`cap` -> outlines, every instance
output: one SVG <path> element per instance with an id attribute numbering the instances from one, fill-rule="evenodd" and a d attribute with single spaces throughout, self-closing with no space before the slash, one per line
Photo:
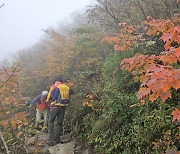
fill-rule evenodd
<path id="1" fill-rule="evenodd" d="M 47 96 L 48 95 L 48 91 L 43 91 L 42 94 L 42 96 Z"/>
<path id="2" fill-rule="evenodd" d="M 62 78 L 59 76 L 58 75 L 55 79 L 55 81 L 59 81 L 62 82 Z"/>

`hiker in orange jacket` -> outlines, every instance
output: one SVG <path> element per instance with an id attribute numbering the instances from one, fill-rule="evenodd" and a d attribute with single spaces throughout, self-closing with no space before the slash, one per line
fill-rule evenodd
<path id="1" fill-rule="evenodd" d="M 46 101 L 46 100 L 48 93 L 47 91 L 43 91 L 42 94 L 37 96 L 34 100 L 29 103 L 29 106 L 32 106 L 33 103 L 37 103 L 36 108 L 36 125 L 39 129 L 39 123 L 41 122 L 41 118 L 43 114 L 44 120 L 44 127 L 47 127 L 48 121 L 48 114 L 47 116 L 48 112 L 49 105 Z"/>

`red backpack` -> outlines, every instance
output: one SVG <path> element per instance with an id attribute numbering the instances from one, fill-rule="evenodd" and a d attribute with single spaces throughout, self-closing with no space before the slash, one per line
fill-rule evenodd
<path id="1" fill-rule="evenodd" d="M 37 107 L 37 109 L 42 111 L 43 110 L 47 107 L 46 104 L 46 100 L 44 100 L 41 96 L 40 100 L 40 104 L 37 103 L 36 109 Z"/>

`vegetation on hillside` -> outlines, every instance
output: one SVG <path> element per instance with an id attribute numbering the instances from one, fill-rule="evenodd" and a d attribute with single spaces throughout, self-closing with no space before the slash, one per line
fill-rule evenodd
<path id="1" fill-rule="evenodd" d="M 24 142 L 27 137 L 37 134 L 33 128 L 34 121 L 24 114 L 27 97 L 33 98 L 44 90 L 48 90 L 52 84 L 55 76 L 61 75 L 65 81 L 69 80 L 74 83 L 73 88 L 75 92 L 70 105 L 67 110 L 64 125 L 64 129 L 65 133 L 72 132 L 74 136 L 81 142 L 85 142 L 93 147 L 94 153 L 101 154 L 140 154 L 142 153 L 147 154 L 166 153 L 168 148 L 180 152 L 180 99 L 179 95 L 180 81 L 180 23 L 179 8 L 180 2 L 177 0 L 132 0 L 128 1 L 124 0 L 96 0 L 96 5 L 89 7 L 86 15 L 79 15 L 78 18 L 88 18 L 87 21 L 76 23 L 74 27 L 71 25 L 65 36 L 62 30 L 54 29 L 49 29 L 45 30 L 45 35 L 43 39 L 35 45 L 30 48 L 21 50 L 16 57 L 16 63 L 11 67 L 1 67 L 0 72 L 0 134 L 1 138 L 0 143 L 0 151 L 10 151 L 15 153 L 22 152 L 27 153 L 28 149 L 25 145 Z M 26 127 L 32 127 L 31 131 L 27 131 Z"/>

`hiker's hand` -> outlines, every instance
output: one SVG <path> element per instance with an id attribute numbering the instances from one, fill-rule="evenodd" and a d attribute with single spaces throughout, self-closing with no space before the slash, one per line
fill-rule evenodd
<path id="1" fill-rule="evenodd" d="M 31 109 L 32 107 L 32 105 L 29 105 L 28 108 Z"/>

